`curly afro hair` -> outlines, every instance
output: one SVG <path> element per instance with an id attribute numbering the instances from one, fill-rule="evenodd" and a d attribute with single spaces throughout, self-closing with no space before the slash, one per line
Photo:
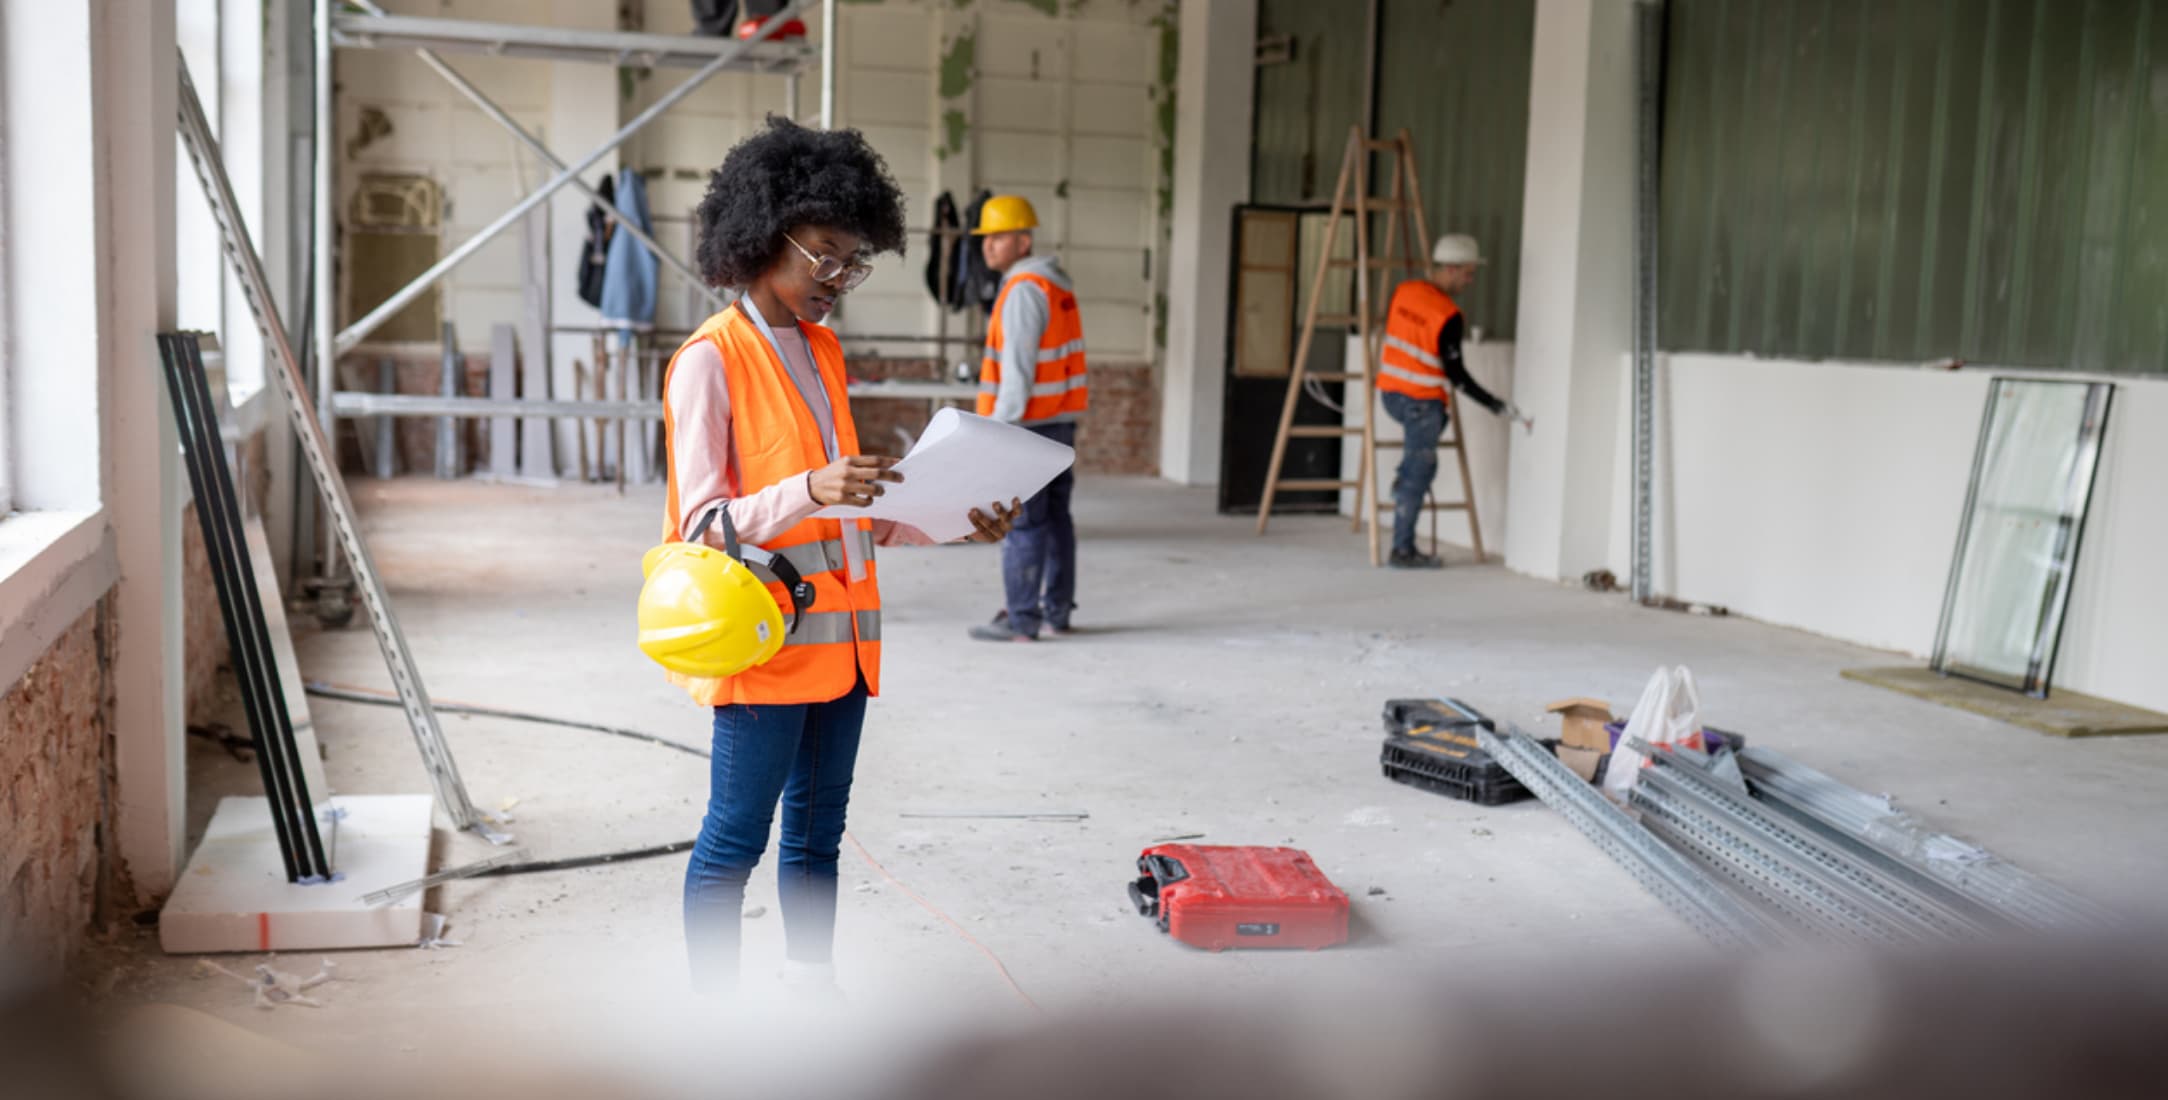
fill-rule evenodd
<path id="1" fill-rule="evenodd" d="M 796 226 L 819 225 L 843 230 L 863 239 L 871 252 L 902 252 L 906 238 L 904 199 L 881 158 L 857 130 L 818 131 L 770 114 L 762 130 L 733 147 L 713 174 L 697 213 L 699 232 L 697 263 L 704 278 L 713 286 L 741 288 L 768 267 L 785 244 L 783 234 Z"/>

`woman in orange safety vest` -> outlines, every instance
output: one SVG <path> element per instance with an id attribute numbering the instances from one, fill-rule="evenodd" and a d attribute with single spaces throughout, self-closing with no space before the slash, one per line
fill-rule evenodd
<path id="1" fill-rule="evenodd" d="M 664 539 L 701 538 L 723 547 L 723 528 L 709 514 L 723 509 L 739 538 L 788 560 L 811 585 L 814 597 L 776 657 L 735 676 L 712 680 L 670 675 L 697 702 L 713 708 L 710 795 L 682 893 L 689 960 L 696 989 L 716 993 L 734 988 L 738 971 L 740 913 L 747 881 L 766 848 L 777 804 L 783 806 L 777 888 L 786 937 L 785 982 L 818 990 L 833 989 L 832 951 L 839 849 L 867 699 L 878 692 L 881 634 L 876 545 L 927 541 L 916 530 L 879 520 L 815 518 L 824 506 L 870 504 L 897 475 L 890 458 L 861 454 L 844 384 L 844 361 L 836 335 L 819 323 L 868 274 L 871 255 L 901 251 L 905 238 L 903 198 L 881 159 L 856 130 L 814 131 L 772 116 L 763 129 L 730 150 L 698 209 L 698 266 L 710 284 L 745 291 L 733 304 L 706 320 L 676 353 L 665 374 L 665 439 L 669 454 Z M 972 511 L 976 541 L 998 541 L 1012 523 L 1015 502 Z"/>

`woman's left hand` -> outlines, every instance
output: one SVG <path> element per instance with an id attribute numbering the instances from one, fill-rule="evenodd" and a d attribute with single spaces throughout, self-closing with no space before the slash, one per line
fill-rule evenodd
<path id="1" fill-rule="evenodd" d="M 1021 506 L 1020 498 L 1014 498 L 1006 507 L 997 502 L 990 505 L 991 515 L 985 510 L 973 509 L 968 516 L 976 529 L 974 533 L 967 537 L 967 541 L 981 543 L 993 543 L 1001 541 L 1012 527 Z"/>

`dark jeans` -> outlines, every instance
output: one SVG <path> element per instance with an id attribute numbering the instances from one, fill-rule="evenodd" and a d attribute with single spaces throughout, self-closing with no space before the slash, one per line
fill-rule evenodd
<path id="1" fill-rule="evenodd" d="M 1067 629 L 1074 604 L 1076 565 L 1076 541 L 1070 506 L 1074 477 L 1073 468 L 1062 473 L 1025 503 L 1003 544 L 1002 559 L 1008 625 L 1016 634 L 1037 635 L 1042 623 L 1057 629 Z M 1028 429 L 1065 445 L 1074 446 L 1076 427 L 1074 422 L 1036 426 Z"/>
<path id="2" fill-rule="evenodd" d="M 1387 414 L 1403 426 L 1404 435 L 1402 458 L 1393 485 L 1394 517 L 1391 547 L 1394 552 L 1414 552 L 1416 523 L 1438 467 L 1437 445 L 1447 422 L 1447 405 L 1441 400 L 1411 398 L 1404 394 L 1385 392 L 1380 395 Z"/>
<path id="3" fill-rule="evenodd" d="M 732 705 L 714 707 L 710 801 L 685 877 L 683 908 L 690 965 L 696 990 L 721 993 L 736 985 L 741 915 L 747 881 L 765 849 L 779 798 L 783 808 L 778 871 L 779 902 L 789 958 L 816 964 L 831 960 L 837 895 L 837 861 L 868 695 L 863 678 L 849 694 L 829 702 L 804 705 Z"/>

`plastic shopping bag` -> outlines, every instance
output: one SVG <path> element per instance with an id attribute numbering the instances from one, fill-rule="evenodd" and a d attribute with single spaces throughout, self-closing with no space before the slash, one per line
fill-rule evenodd
<path id="1" fill-rule="evenodd" d="M 1703 751 L 1698 692 L 1690 670 L 1684 666 L 1656 669 L 1637 703 L 1614 750 L 1605 775 L 1605 789 L 1623 797 L 1649 762 L 1644 754 L 1629 747 L 1629 739 L 1638 739 L 1660 750 L 1682 748 Z"/>

